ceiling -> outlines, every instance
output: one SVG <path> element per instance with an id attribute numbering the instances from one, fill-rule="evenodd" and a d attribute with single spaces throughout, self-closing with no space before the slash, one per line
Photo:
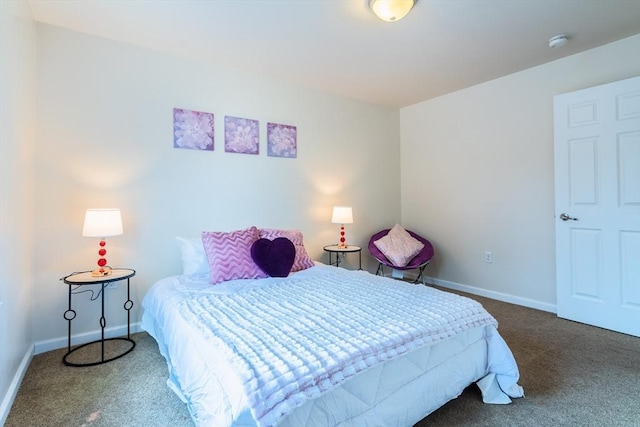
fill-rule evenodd
<path id="1" fill-rule="evenodd" d="M 380 21 L 368 7 L 367 0 L 28 0 L 37 21 L 115 40 L 212 62 L 230 68 L 288 81 L 307 87 L 384 106 L 403 107 L 640 33 L 640 0 L 418 0 L 411 12 L 402 20 L 392 23 Z M 569 35 L 567 46 L 552 49 L 548 47 L 548 38 L 561 33 Z"/>

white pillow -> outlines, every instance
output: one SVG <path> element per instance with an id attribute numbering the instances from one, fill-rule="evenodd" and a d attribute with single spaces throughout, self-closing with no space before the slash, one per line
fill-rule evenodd
<path id="1" fill-rule="evenodd" d="M 392 262 L 394 266 L 400 267 L 404 267 L 424 248 L 424 244 L 412 236 L 402 227 L 397 223 L 387 235 L 373 242 L 376 247 L 386 256 L 388 260 Z"/>
<path id="2" fill-rule="evenodd" d="M 210 270 L 201 237 L 195 238 L 190 238 L 176 237 L 181 253 L 183 268 L 183 274 L 190 274 L 209 273 Z"/>

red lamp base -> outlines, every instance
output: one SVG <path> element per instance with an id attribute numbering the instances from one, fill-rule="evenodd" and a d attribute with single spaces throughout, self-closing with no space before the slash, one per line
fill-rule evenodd
<path id="1" fill-rule="evenodd" d="M 92 277 L 101 277 L 108 276 L 112 274 L 112 269 L 109 267 L 105 266 L 98 269 L 93 270 L 91 273 Z"/>
<path id="2" fill-rule="evenodd" d="M 92 277 L 99 277 L 108 276 L 112 274 L 111 268 L 107 266 L 107 261 L 104 257 L 107 252 L 105 248 L 106 242 L 103 237 L 99 243 L 99 249 L 98 253 L 100 257 L 97 261 L 99 268 L 92 271 Z"/>
<path id="3" fill-rule="evenodd" d="M 345 249 L 347 246 L 346 242 L 344 225 L 341 225 L 340 230 L 340 237 L 338 245 L 337 244 L 338 248 Z"/>

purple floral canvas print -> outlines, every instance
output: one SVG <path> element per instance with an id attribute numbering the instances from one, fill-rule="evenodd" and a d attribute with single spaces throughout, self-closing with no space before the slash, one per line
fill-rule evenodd
<path id="1" fill-rule="evenodd" d="M 210 113 L 181 109 L 173 108 L 174 124 L 174 148 L 192 149 L 214 151 L 214 115 Z"/>
<path id="2" fill-rule="evenodd" d="M 259 122 L 256 120 L 225 116 L 225 152 L 241 153 L 248 154 L 259 154 Z"/>
<path id="3" fill-rule="evenodd" d="M 272 123 L 267 123 L 267 155 L 276 157 L 297 158 L 297 128 L 294 126 Z"/>

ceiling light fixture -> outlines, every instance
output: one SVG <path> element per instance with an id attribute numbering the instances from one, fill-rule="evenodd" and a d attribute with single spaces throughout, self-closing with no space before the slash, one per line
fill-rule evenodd
<path id="1" fill-rule="evenodd" d="M 381 20 L 388 22 L 395 22 L 407 15 L 414 5 L 416 0 L 369 0 L 369 7 Z"/>
<path id="2" fill-rule="evenodd" d="M 560 47 L 566 45 L 568 42 L 568 36 L 565 34 L 561 34 L 553 37 L 549 39 L 549 47 L 552 48 Z"/>

